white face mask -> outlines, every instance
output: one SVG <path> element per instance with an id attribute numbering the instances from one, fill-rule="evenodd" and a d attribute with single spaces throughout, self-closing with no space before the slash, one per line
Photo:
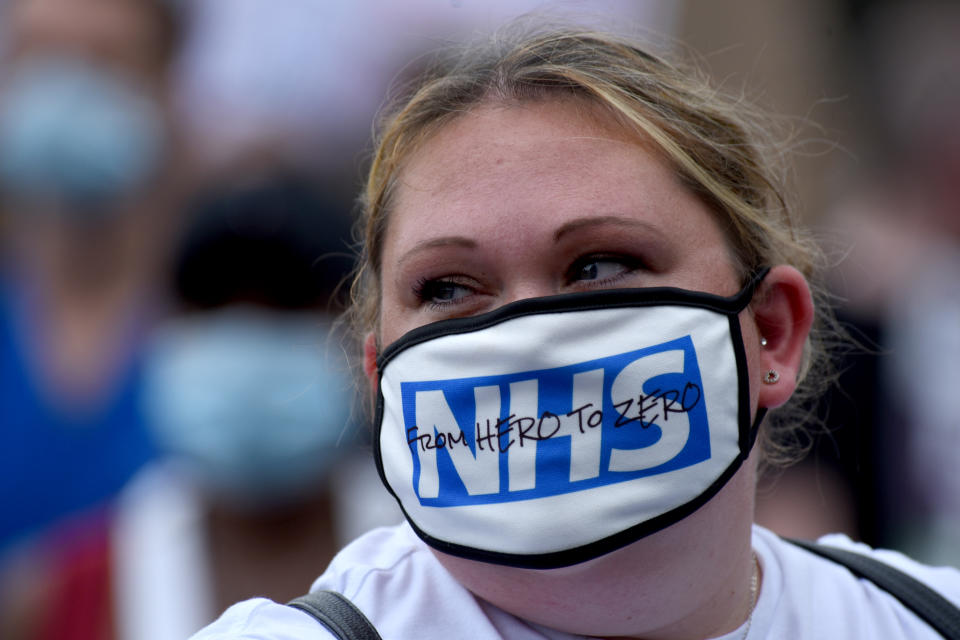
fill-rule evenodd
<path id="1" fill-rule="evenodd" d="M 380 475 L 420 537 L 438 550 L 468 558 L 519 567 L 554 568 L 589 560 L 671 525 L 696 510 L 720 490 L 748 456 L 762 415 L 751 424 L 746 360 L 738 315 L 748 304 L 764 272 L 731 298 L 676 289 L 623 289 L 523 300 L 483 315 L 443 321 L 414 329 L 384 350 L 378 361 L 380 377 L 375 444 Z"/>

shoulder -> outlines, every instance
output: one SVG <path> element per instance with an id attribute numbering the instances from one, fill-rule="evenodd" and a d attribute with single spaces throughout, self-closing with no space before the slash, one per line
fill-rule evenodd
<path id="1" fill-rule="evenodd" d="M 254 598 L 232 605 L 214 622 L 193 636 L 190 640 L 219 640 L 248 638 L 262 640 L 286 640 L 295 638 L 305 640 L 327 640 L 334 637 L 321 624 L 302 611 L 264 598 Z M 327 571 L 315 582 L 311 590 L 328 589 L 335 590 L 354 600 L 365 584 L 367 573 L 387 572 L 410 554 L 409 545 L 397 527 L 374 530 L 360 537 L 348 545 L 335 557 Z"/>
<path id="2" fill-rule="evenodd" d="M 313 584 L 311 591 L 328 589 L 340 592 L 352 601 L 386 637 L 422 637 L 428 631 L 431 638 L 455 637 L 464 624 L 475 618 L 486 618 L 485 606 L 479 602 L 445 570 L 432 553 L 407 524 L 376 529 L 362 536 L 346 547 L 334 558 L 326 572 Z M 428 630 L 422 623 L 423 616 L 428 610 L 432 619 Z"/>
<path id="3" fill-rule="evenodd" d="M 956 605 L 960 607 L 960 570 L 953 567 L 936 567 L 923 564 L 897 551 L 886 549 L 876 549 L 862 543 L 855 542 L 845 535 L 839 534 L 832 534 L 820 538 L 817 542 L 822 545 L 859 554 L 874 559 L 905 573 L 918 580 L 939 593 Z M 772 547 L 778 549 L 781 558 L 790 564 L 791 569 L 800 570 L 806 577 L 822 580 L 851 580 L 860 583 L 868 582 L 851 575 L 847 569 L 829 560 L 819 557 L 767 532 L 767 537 Z"/>
<path id="4" fill-rule="evenodd" d="M 389 577 L 396 567 L 405 565 L 411 555 L 416 556 L 413 542 L 399 526 L 372 530 L 353 541 L 337 554 L 326 571 L 315 582 L 310 590 L 330 589 L 340 592 L 360 606 L 356 601 L 359 595 L 367 592 L 370 586 L 378 586 L 382 591 L 384 583 L 392 583 Z M 253 638 L 275 640 L 298 638 L 313 640 L 327 639 L 333 637 L 324 627 L 306 613 L 265 598 L 254 598 L 232 605 L 213 623 L 194 635 L 190 640 L 214 640 L 230 638 Z M 360 609 L 369 617 L 370 602 Z"/>
<path id="5" fill-rule="evenodd" d="M 190 640 L 240 640 L 245 639 L 256 640 L 331 640 L 336 638 L 324 627 L 307 614 L 299 610 L 262 598 L 254 598 L 236 604 L 230 607 L 214 622 L 192 636 Z"/>
<path id="6" fill-rule="evenodd" d="M 960 571 L 956 567 L 946 566 L 932 566 L 921 563 L 897 551 L 886 549 L 874 549 L 862 543 L 854 542 L 844 535 L 833 534 L 822 538 L 817 541 L 822 544 L 855 552 L 875 558 L 915 578 L 942 595 L 955 605 L 960 607 Z"/>
<path id="7" fill-rule="evenodd" d="M 857 578 L 844 567 L 796 546 L 757 526 L 754 532 L 754 545 L 763 566 L 763 585 L 755 622 L 768 627 L 775 637 L 777 633 L 796 638 L 819 637 L 868 637 L 882 639 L 900 639 L 939 638 L 929 626 L 882 588 L 867 580 Z M 954 604 L 960 607 L 960 572 L 955 569 L 930 567 L 919 563 L 895 551 L 873 549 L 841 535 L 832 535 L 819 539 L 819 543 L 874 558 L 908 574 L 941 594 Z"/>
<path id="8" fill-rule="evenodd" d="M 311 590 L 334 589 L 351 598 L 368 586 L 369 581 L 390 581 L 395 571 L 414 572 L 421 574 L 430 574 L 440 567 L 433 556 L 405 522 L 397 525 L 375 528 L 360 536 L 346 546 L 334 557 L 326 571 L 315 582 Z"/>
<path id="9" fill-rule="evenodd" d="M 315 581 L 310 590 L 335 590 L 350 599 L 374 625 L 383 637 L 416 637 L 426 639 L 456 637 L 471 620 L 487 620 L 489 615 L 484 606 L 446 572 L 433 555 L 406 524 L 372 530 L 356 539 L 337 554 L 326 571 Z M 306 613 L 260 597 L 233 605 L 215 622 L 195 636 L 191 640 L 213 640 L 231 638 L 256 638 L 260 640 L 283 640 L 295 638 L 314 640 L 333 638 L 322 626 Z M 430 611 L 430 626 L 423 625 L 423 615 Z"/>

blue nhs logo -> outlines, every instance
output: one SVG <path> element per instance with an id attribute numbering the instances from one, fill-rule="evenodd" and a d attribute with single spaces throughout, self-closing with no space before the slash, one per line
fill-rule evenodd
<path id="1" fill-rule="evenodd" d="M 413 486 L 422 506 L 442 507 L 524 500 L 561 494 L 668 472 L 709 460 L 711 453 L 706 404 L 696 353 L 689 335 L 662 344 L 561 367 L 490 376 L 400 383 L 406 441 L 413 460 Z"/>

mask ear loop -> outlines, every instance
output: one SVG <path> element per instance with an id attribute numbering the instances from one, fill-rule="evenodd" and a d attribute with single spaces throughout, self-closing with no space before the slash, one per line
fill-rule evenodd
<path id="1" fill-rule="evenodd" d="M 741 297 L 742 305 L 741 310 L 746 308 L 752 300 L 757 288 L 771 270 L 770 266 L 763 266 L 758 268 L 742 290 L 738 297 Z M 759 429 L 768 412 L 767 407 L 758 407 L 754 420 L 749 430 L 748 441 L 747 455 L 752 451 L 759 433 Z"/>
<path id="2" fill-rule="evenodd" d="M 747 453 L 751 452 L 756 442 L 761 424 L 768 412 L 767 407 L 758 407 L 754 421 L 750 428 Z"/>
<path id="3" fill-rule="evenodd" d="M 772 267 L 763 265 L 758 267 L 748 283 L 752 294 L 755 289 L 765 278 L 770 271 Z"/>
<path id="4" fill-rule="evenodd" d="M 758 268 L 739 292 L 732 297 L 727 299 L 734 301 L 738 313 L 747 307 L 752 300 L 757 288 L 771 270 L 770 266 L 764 266 Z"/>

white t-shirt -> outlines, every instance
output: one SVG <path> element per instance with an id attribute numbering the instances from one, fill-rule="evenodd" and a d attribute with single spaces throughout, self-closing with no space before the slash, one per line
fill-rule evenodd
<path id="1" fill-rule="evenodd" d="M 343 549 L 311 589 L 336 589 L 354 602 L 375 625 L 383 640 L 448 640 L 452 638 L 530 640 L 572 640 L 580 637 L 525 622 L 473 596 L 453 579 L 406 524 L 370 532 Z M 922 640 L 941 637 L 886 592 L 866 581 L 857 579 L 844 568 L 787 543 L 762 527 L 754 527 L 753 545 L 763 569 L 762 587 L 747 636 L 748 640 L 773 639 L 809 640 L 818 639 Z M 192 638 L 198 640 L 249 638 L 261 640 L 328 640 L 334 637 L 310 616 L 298 610 L 260 598 L 241 602 L 229 608 L 218 620 Z M 826 544 L 870 554 L 918 578 L 960 606 L 960 571 L 952 568 L 930 568 L 893 551 L 876 551 L 836 534 L 820 540 Z M 741 639 L 744 627 L 724 636 L 722 640 Z"/>

